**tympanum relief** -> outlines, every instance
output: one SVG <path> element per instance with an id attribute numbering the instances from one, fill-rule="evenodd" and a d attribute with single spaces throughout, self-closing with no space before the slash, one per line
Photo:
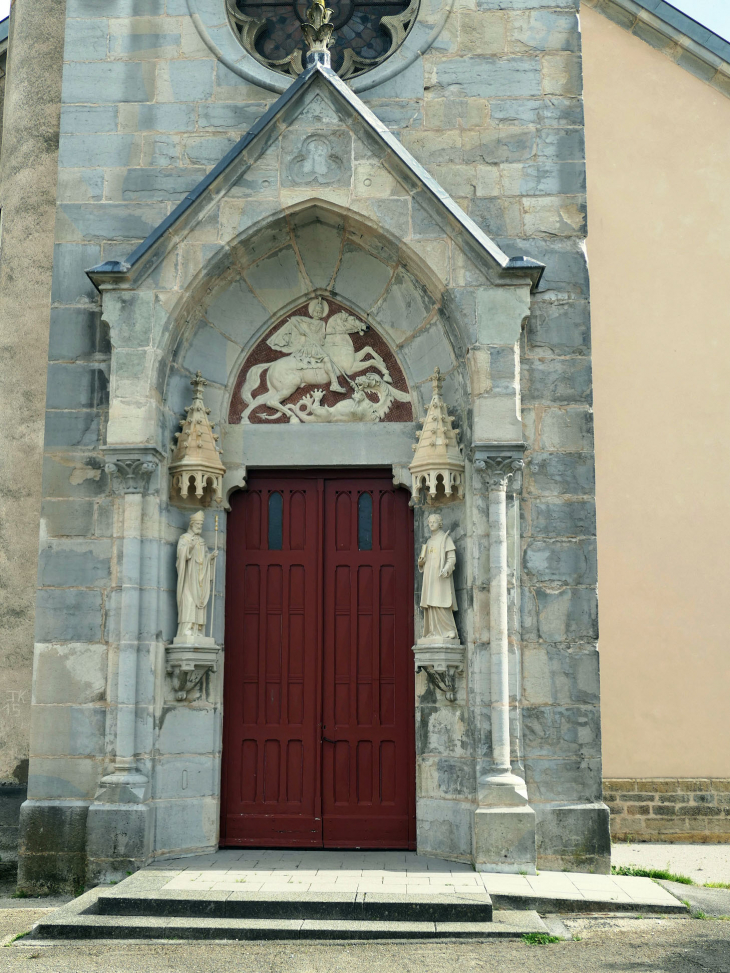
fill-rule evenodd
<path id="1" fill-rule="evenodd" d="M 249 355 L 236 382 L 229 415 L 229 423 L 270 423 L 412 421 L 411 399 L 402 369 L 385 341 L 365 321 L 334 301 L 316 298 L 296 309 L 259 342 Z"/>

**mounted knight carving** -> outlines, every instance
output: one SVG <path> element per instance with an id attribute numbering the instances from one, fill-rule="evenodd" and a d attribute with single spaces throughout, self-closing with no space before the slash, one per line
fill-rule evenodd
<path id="1" fill-rule="evenodd" d="M 397 421 L 411 421 L 411 396 L 401 369 L 382 338 L 369 328 L 367 323 L 333 302 L 317 297 L 289 316 L 253 349 L 242 372 L 232 406 L 232 414 L 237 401 L 241 411 L 229 421 L 254 422 L 287 421 L 291 423 L 324 422 L 377 422 L 389 418 L 388 414 L 400 403 L 406 406 Z M 352 338 L 360 339 L 367 333 L 372 342 L 367 344 L 360 340 L 357 348 Z M 282 356 L 271 360 L 273 351 Z"/>

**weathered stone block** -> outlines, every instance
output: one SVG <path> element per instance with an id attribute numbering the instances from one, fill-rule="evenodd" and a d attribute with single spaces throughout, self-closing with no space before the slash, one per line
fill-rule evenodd
<path id="1" fill-rule="evenodd" d="M 503 194 L 507 196 L 547 196 L 584 194 L 586 190 L 585 173 L 585 166 L 583 162 L 559 161 L 548 162 L 505 163 L 500 168 Z"/>
<path id="2" fill-rule="evenodd" d="M 147 237 L 166 216 L 166 204 L 115 203 L 69 204 L 59 206 L 57 230 L 59 238 L 63 241 L 97 240 L 102 241 L 113 239 L 141 240 Z"/>
<path id="3" fill-rule="evenodd" d="M 131 165 L 138 161 L 139 144 L 134 135 L 128 134 L 99 134 L 91 139 L 85 134 L 68 134 L 61 137 L 59 148 L 59 166 L 64 167 L 88 168 L 97 167 L 123 167 Z"/>
<path id="4" fill-rule="evenodd" d="M 36 639 L 40 642 L 94 642 L 101 640 L 101 604 L 102 596 L 99 590 L 79 590 L 72 592 L 64 590 L 42 589 L 38 592 L 36 606 Z M 73 611 L 67 610 L 73 605 Z"/>
<path id="5" fill-rule="evenodd" d="M 525 768 L 528 793 L 531 805 L 536 808 L 540 802 L 579 802 L 592 803 L 601 801 L 601 758 L 567 758 L 563 759 L 549 758 L 525 758 Z"/>
<path id="6" fill-rule="evenodd" d="M 181 38 L 180 32 L 157 32 L 149 31 L 116 33 L 113 25 L 111 35 L 109 39 L 109 50 L 111 55 L 124 56 L 130 60 L 173 58 L 180 54 Z"/>
<path id="7" fill-rule="evenodd" d="M 182 167 L 156 168 L 128 168 L 125 173 L 121 188 L 122 200 L 166 200 L 179 201 L 193 189 L 205 174 L 206 170 L 202 167 L 184 166 Z"/>
<path id="8" fill-rule="evenodd" d="M 593 416 L 592 411 L 580 408 L 568 408 L 566 409 L 546 409 L 542 415 L 540 425 L 540 448 L 547 450 L 577 451 L 593 449 Z"/>
<path id="9" fill-rule="evenodd" d="M 517 199 L 495 197 L 483 199 L 477 198 L 470 200 L 468 208 L 468 214 L 489 236 L 502 235 L 520 235 L 522 227 L 521 212 Z"/>
<path id="10" fill-rule="evenodd" d="M 535 804 L 536 817 L 537 865 L 539 869 L 594 872 L 600 874 L 610 874 L 610 853 L 609 810 L 604 804 L 597 802 L 569 806 L 563 805 Z"/>
<path id="11" fill-rule="evenodd" d="M 94 106 L 88 105 L 78 107 L 64 106 L 61 112 L 60 125 L 60 134 L 75 133 L 88 133 L 117 132 L 117 127 L 118 106 L 114 105 Z"/>
<path id="12" fill-rule="evenodd" d="M 78 363 L 76 364 L 52 363 L 48 367 L 48 384 L 46 396 L 46 405 L 48 409 L 93 409 L 106 400 L 108 387 L 107 365 Z"/>
<path id="13" fill-rule="evenodd" d="M 558 591 L 550 591 L 537 587 L 536 592 L 538 608 L 538 633 L 543 640 L 553 642 L 593 640 L 598 639 L 597 601 L 595 589 L 569 588 Z"/>
<path id="14" fill-rule="evenodd" d="M 529 807 L 479 807 L 474 810 L 473 855 L 476 870 L 497 872 L 534 874 L 536 858 L 535 833 L 536 822 L 535 811 Z"/>
<path id="15" fill-rule="evenodd" d="M 546 354 L 563 355 L 588 355 L 590 347 L 590 322 L 588 304 L 584 301 L 535 301 L 526 331 L 528 352 L 542 356 Z M 532 200 L 525 200 L 525 205 L 529 204 Z"/>
<path id="16" fill-rule="evenodd" d="M 592 371 L 590 362 L 584 359 L 524 359 L 523 364 L 523 399 L 524 403 L 566 404 L 592 401 Z"/>
<path id="17" fill-rule="evenodd" d="M 211 100 L 214 88 L 214 74 L 215 62 L 211 59 L 180 59 L 160 63 L 158 74 L 158 83 L 157 102 L 201 102 Z M 154 98 L 130 99 L 131 100 L 150 101 Z M 130 66 L 137 66 L 134 62 L 130 62 Z M 147 67 L 144 62 L 138 66 Z"/>
<path id="18" fill-rule="evenodd" d="M 376 308 L 375 313 L 379 322 L 397 332 L 414 332 L 421 326 L 432 309 L 432 302 L 428 294 L 408 275 L 401 268 L 394 276 L 386 293 Z"/>
<path id="19" fill-rule="evenodd" d="M 212 753 L 216 748 L 216 731 L 217 717 L 214 709 L 191 709 L 165 705 L 162 712 L 157 746 L 160 754 Z"/>
<path id="20" fill-rule="evenodd" d="M 509 19 L 509 49 L 515 51 L 523 50 L 527 52 L 556 50 L 567 51 L 577 51 L 580 47 L 580 33 L 577 15 L 573 10 L 542 10 L 531 11 L 520 16 L 514 16 Z"/>
<path id="21" fill-rule="evenodd" d="M 569 98 L 552 97 L 531 99 L 497 98 L 489 99 L 491 124 L 515 126 L 527 125 L 536 126 L 566 126 L 583 124 L 583 109 L 582 100 L 578 98 Z"/>
<path id="22" fill-rule="evenodd" d="M 391 278 L 392 268 L 387 264 L 365 252 L 360 248 L 346 243 L 343 251 L 334 285 L 334 293 L 352 301 L 361 309 L 367 311 L 379 300 Z"/>
<path id="23" fill-rule="evenodd" d="M 101 643 L 72 643 L 56 644 L 38 643 L 35 647 L 32 694 L 34 703 L 44 704 L 75 703 L 79 705 L 104 701 L 107 683 L 107 647 Z"/>
<path id="24" fill-rule="evenodd" d="M 155 64 L 151 62 L 111 61 L 102 62 L 75 62 L 67 64 L 64 74 L 62 93 L 62 101 L 67 104 L 97 104 L 108 102 L 115 104 L 123 102 L 149 102 L 154 100 L 155 92 Z M 185 62 L 184 66 L 188 69 L 197 62 Z"/>
<path id="25" fill-rule="evenodd" d="M 413 381 L 419 383 L 427 380 L 433 372 L 434 367 L 438 366 L 444 375 L 454 368 L 455 362 L 452 350 L 444 338 L 443 330 L 437 323 L 419 332 L 409 341 L 401 346 L 399 350 L 402 358 L 408 369 Z"/>
<path id="26" fill-rule="evenodd" d="M 100 262 L 101 258 L 101 246 L 85 244 L 57 244 L 54 248 L 54 265 L 55 271 L 52 282 L 51 301 L 55 304 L 85 304 L 98 302 L 98 293 L 84 271 Z"/>
<path id="27" fill-rule="evenodd" d="M 305 283 L 302 277 L 296 255 L 292 247 L 288 247 L 260 260 L 246 271 L 246 279 L 261 303 L 272 311 L 276 311 L 285 304 L 299 297 L 305 289 Z"/>
<path id="28" fill-rule="evenodd" d="M 580 54 L 570 53 L 563 53 L 559 54 L 547 54 L 542 57 L 542 75 L 543 93 L 547 95 L 570 96 L 579 96 L 582 91 L 582 64 Z"/>
<path id="29" fill-rule="evenodd" d="M 586 203 L 577 197 L 526 197 L 523 203 L 523 226 L 525 235 L 553 237 L 558 236 L 586 236 Z"/>
<path id="30" fill-rule="evenodd" d="M 416 770 L 416 791 L 418 798 L 437 799 L 442 798 L 465 799 L 474 798 L 476 791 L 475 769 L 473 760 L 442 756 L 424 756 L 418 763 Z"/>
<path id="31" fill-rule="evenodd" d="M 536 144 L 536 132 L 532 129 L 508 128 L 504 126 L 496 129 L 477 132 L 465 132 L 464 137 L 464 161 L 490 164 L 503 163 L 512 163 L 531 160 L 535 156 Z"/>
<path id="32" fill-rule="evenodd" d="M 48 546 L 42 548 L 39 554 L 39 584 L 49 587 L 89 587 L 104 586 L 110 579 L 111 543 L 105 540 L 48 540 Z"/>
<path id="33" fill-rule="evenodd" d="M 570 501 L 557 500 L 544 502 L 533 502 L 530 509 L 531 515 L 531 531 L 533 535 L 550 536 L 581 536 L 586 535 L 593 536 L 596 532 L 596 514 L 594 501 Z"/>
<path id="34" fill-rule="evenodd" d="M 543 705 L 598 704 L 600 697 L 599 668 L 598 651 L 592 646 L 568 646 L 549 644 L 522 643 L 522 689 L 524 702 L 528 705 Z"/>
<path id="35" fill-rule="evenodd" d="M 594 489 L 594 463 L 592 454 L 580 453 L 532 453 L 525 474 L 525 486 L 528 493 L 548 496 L 569 495 L 583 495 L 592 496 Z"/>
<path id="36" fill-rule="evenodd" d="M 541 94 L 540 60 L 536 57 L 506 57 L 498 59 L 474 56 L 470 57 L 447 59 L 436 65 L 436 80 L 438 85 L 472 97 L 488 97 L 509 94 L 515 97 Z"/>
<path id="37" fill-rule="evenodd" d="M 452 859 L 456 857 L 470 861 L 472 852 L 472 826 L 473 808 L 466 802 L 448 800 L 431 800 L 419 798 L 416 805 L 417 829 L 417 845 L 421 853 Z"/>
<path id="38" fill-rule="evenodd" d="M 600 714 L 598 706 L 580 706 L 572 705 L 567 707 L 547 706 L 526 706 L 522 709 L 524 749 L 526 758 L 586 757 L 600 759 L 601 749 L 600 726 Z"/>
<path id="39" fill-rule="evenodd" d="M 219 807 L 218 802 L 212 799 L 194 799 L 169 801 L 159 805 L 156 817 L 155 850 L 159 853 L 181 850 L 211 849 L 217 846 Z"/>
<path id="40" fill-rule="evenodd" d="M 597 579 L 596 546 L 593 540 L 535 540 L 528 542 L 523 554 L 523 568 L 528 579 L 540 582 L 553 582 L 572 585 L 585 584 L 595 584 Z"/>
<path id="41" fill-rule="evenodd" d="M 544 127 L 538 132 L 537 149 L 537 158 L 552 159 L 559 159 L 563 161 L 582 161 L 585 157 L 585 149 L 584 132 L 582 127 L 571 127 L 567 128 L 553 127 Z"/>

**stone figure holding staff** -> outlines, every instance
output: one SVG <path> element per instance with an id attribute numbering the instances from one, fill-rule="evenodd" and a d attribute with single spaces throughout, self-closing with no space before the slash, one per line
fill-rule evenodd
<path id="1" fill-rule="evenodd" d="M 423 546 L 418 561 L 418 567 L 423 576 L 423 582 L 420 603 L 424 613 L 423 637 L 418 641 L 429 641 L 458 640 L 458 635 L 453 614 L 457 607 L 453 576 L 456 563 L 456 549 L 448 531 L 444 531 L 441 515 L 431 514 L 427 520 L 431 536 Z"/>
<path id="2" fill-rule="evenodd" d="M 212 567 L 218 555 L 218 551 L 209 552 L 201 535 L 204 519 L 204 513 L 199 511 L 191 516 L 188 530 L 179 539 L 177 549 L 177 592 L 178 626 L 175 642 L 199 643 L 209 641 L 205 634 L 205 628 L 207 608 L 211 593 L 211 579 Z"/>

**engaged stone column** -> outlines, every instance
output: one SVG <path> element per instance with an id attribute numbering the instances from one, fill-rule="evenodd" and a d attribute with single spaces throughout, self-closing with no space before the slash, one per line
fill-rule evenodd
<path id="1" fill-rule="evenodd" d="M 480 774 L 477 783 L 478 808 L 475 812 L 474 831 L 474 859 L 477 870 L 509 871 L 535 872 L 535 813 L 527 804 L 527 792 L 524 780 L 512 772 L 511 755 L 509 665 L 507 492 L 522 469 L 521 446 L 478 446 L 474 465 L 476 470 L 484 473 L 488 483 L 489 510 L 490 698 L 492 760 L 488 774 Z"/>
<path id="2" fill-rule="evenodd" d="M 116 736 L 113 771 L 102 778 L 87 819 L 87 842 L 88 874 L 91 881 L 108 880 L 145 864 L 150 849 L 149 779 L 137 766 L 136 722 L 138 649 L 140 636 L 141 556 L 143 529 L 143 502 L 150 478 L 157 468 L 160 456 L 154 448 L 140 447 L 130 451 L 108 450 L 109 461 L 105 467 L 123 496 L 122 555 L 121 560 L 121 598 L 116 713 Z"/>

